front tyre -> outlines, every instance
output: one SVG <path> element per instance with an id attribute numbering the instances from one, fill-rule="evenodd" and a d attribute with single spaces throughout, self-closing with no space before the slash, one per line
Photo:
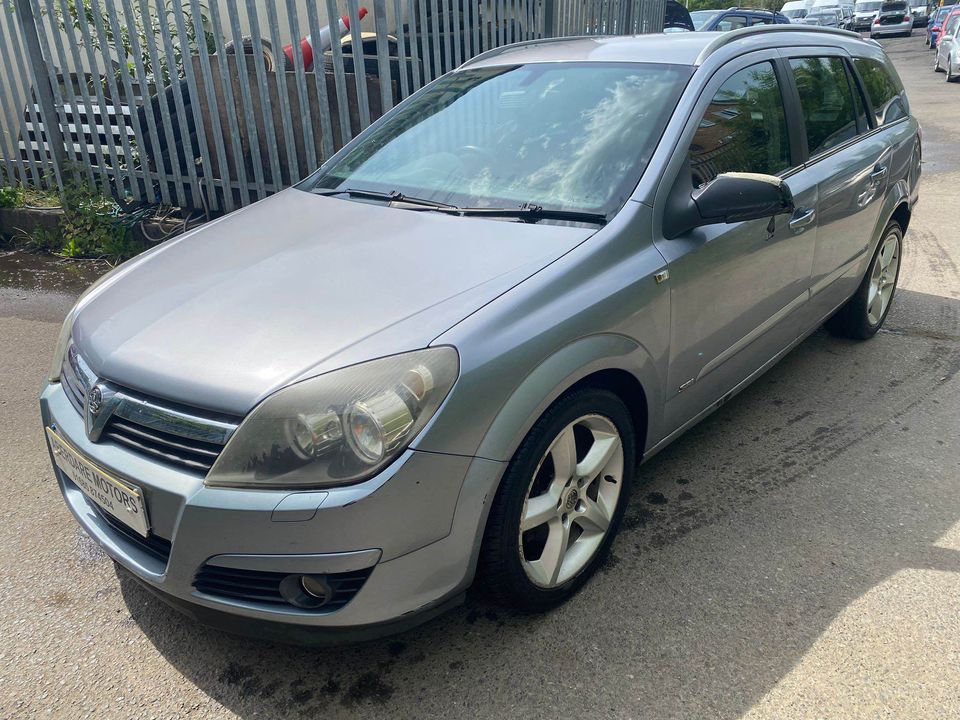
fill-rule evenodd
<path id="1" fill-rule="evenodd" d="M 899 274 L 903 235 L 903 231 L 897 222 L 891 221 L 887 226 L 867 272 L 858 290 L 838 312 L 826 322 L 826 327 L 834 335 L 856 339 L 867 339 L 875 335 L 882 325 L 889 311 L 895 292 Z"/>
<path id="2" fill-rule="evenodd" d="M 530 611 L 542 611 L 560 604 L 574 594 L 596 570 L 617 531 L 628 497 L 634 473 L 635 435 L 630 412 L 617 395 L 604 389 L 584 388 L 563 397 L 543 414 L 520 445 L 501 483 L 490 512 L 480 557 L 479 580 L 486 591 L 502 604 Z"/>

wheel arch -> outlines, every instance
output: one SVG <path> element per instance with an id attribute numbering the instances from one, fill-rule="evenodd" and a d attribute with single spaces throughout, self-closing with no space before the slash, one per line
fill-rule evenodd
<path id="1" fill-rule="evenodd" d="M 908 228 L 912 213 L 906 200 L 901 200 L 894 210 L 891 214 L 890 219 L 896 221 L 900 226 L 904 234 L 905 234 Z"/>
<path id="2" fill-rule="evenodd" d="M 619 396 L 627 406 L 634 422 L 638 460 L 642 457 L 657 422 L 656 409 L 660 400 L 658 375 L 651 355 L 636 341 L 623 335 L 601 334 L 579 339 L 560 349 L 532 370 L 514 391 L 494 419 L 481 442 L 477 455 L 481 457 L 509 461 L 534 424 L 553 403 L 573 390 L 589 386 L 607 389 Z"/>

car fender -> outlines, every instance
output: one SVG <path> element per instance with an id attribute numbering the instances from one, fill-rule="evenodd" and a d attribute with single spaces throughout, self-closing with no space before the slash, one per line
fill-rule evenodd
<path id="1" fill-rule="evenodd" d="M 623 335 L 604 333 L 579 339 L 558 350 L 533 369 L 514 391 L 495 417 L 483 438 L 476 454 L 480 457 L 506 461 L 510 459 L 533 425 L 549 406 L 583 379 L 600 371 L 611 370 L 625 371 L 637 380 L 644 394 L 644 398 L 635 400 L 645 402 L 648 415 L 645 428 L 636 428 L 642 435 L 637 438 L 638 447 L 645 449 L 649 434 L 646 429 L 659 424 L 650 416 L 652 409 L 661 407 L 660 386 L 654 362 L 650 354 L 641 344 Z"/>

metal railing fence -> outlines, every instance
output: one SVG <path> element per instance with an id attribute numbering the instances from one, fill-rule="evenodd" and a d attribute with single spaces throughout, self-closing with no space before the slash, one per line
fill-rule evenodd
<path id="1" fill-rule="evenodd" d="M 515 42 L 554 36 L 659 32 L 662 27 L 665 0 L 5 0 L 0 11 L 0 185 L 19 183 L 59 189 L 71 177 L 124 201 L 229 211 L 297 182 L 388 109 L 435 78 L 488 49 Z"/>

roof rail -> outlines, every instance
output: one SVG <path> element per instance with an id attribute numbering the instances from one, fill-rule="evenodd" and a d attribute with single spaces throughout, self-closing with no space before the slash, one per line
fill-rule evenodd
<path id="1" fill-rule="evenodd" d="M 794 32 L 821 33 L 837 35 L 850 39 L 864 40 L 860 34 L 851 31 L 834 28 L 821 27 L 806 25 L 776 24 L 778 25 L 755 25 L 726 32 L 710 42 L 699 54 L 693 65 L 698 66 L 702 65 L 708 57 L 721 48 L 734 42 L 751 36 L 772 33 L 787 33 Z"/>
<path id="2" fill-rule="evenodd" d="M 599 36 L 593 35 L 583 35 L 579 36 L 565 36 L 545 38 L 537 38 L 492 48 L 464 61 L 457 69 L 466 67 L 473 64 L 478 61 L 495 57 L 505 52 L 521 47 L 526 47 L 544 44 L 549 44 L 590 37 L 595 38 Z"/>
<path id="3" fill-rule="evenodd" d="M 777 14 L 780 12 L 777 11 L 759 7 L 745 6 L 733 6 L 727 9 L 727 11 L 734 11 L 741 10 L 753 12 L 757 12 L 773 14 Z"/>

